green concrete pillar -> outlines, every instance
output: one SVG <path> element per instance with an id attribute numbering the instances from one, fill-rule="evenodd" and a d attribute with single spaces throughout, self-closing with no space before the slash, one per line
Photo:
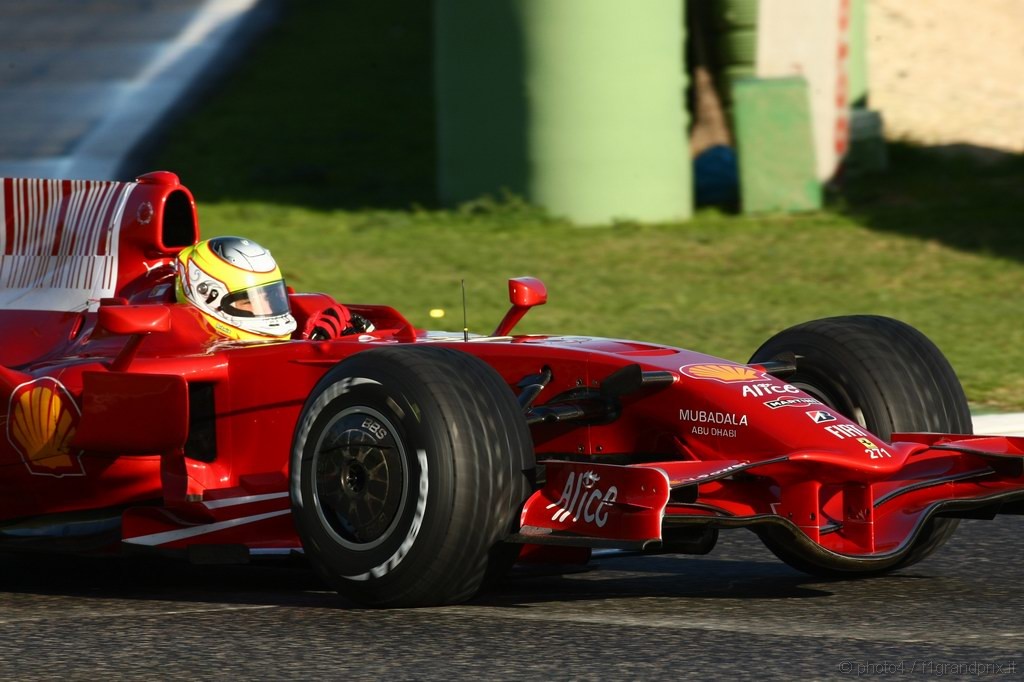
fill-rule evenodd
<path id="1" fill-rule="evenodd" d="M 866 0 L 850 0 L 849 10 L 850 14 L 847 69 L 848 79 L 848 101 L 851 107 L 866 107 L 868 96 L 868 13 Z"/>
<path id="2" fill-rule="evenodd" d="M 618 219 L 661 221 L 684 219 L 692 214 L 692 173 L 688 146 L 685 101 L 684 0 L 435 0 L 435 54 L 439 156 L 439 196 L 449 205 L 506 189 L 581 224 L 605 223 Z"/>
<path id="3" fill-rule="evenodd" d="M 733 98 L 735 130 L 739 163 L 741 206 L 744 214 L 820 210 L 823 200 L 821 183 L 817 179 L 808 83 L 801 77 L 742 79 L 733 84 Z"/>

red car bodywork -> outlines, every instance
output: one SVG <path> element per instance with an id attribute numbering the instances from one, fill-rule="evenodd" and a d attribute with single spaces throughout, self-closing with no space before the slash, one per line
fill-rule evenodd
<path id="1" fill-rule="evenodd" d="M 301 549 L 290 514 L 288 457 L 298 416 L 313 386 L 338 360 L 370 348 L 400 344 L 439 344 L 478 356 L 498 371 L 513 391 L 521 394 L 526 379 L 548 370 L 551 380 L 527 413 L 544 481 L 524 505 L 516 541 L 521 543 L 642 548 L 657 543 L 673 529 L 777 524 L 792 531 L 793 542 L 851 556 L 881 556 L 907 545 L 933 513 L 982 513 L 1016 503 L 1022 496 L 1024 442 L 1016 438 L 910 434 L 888 443 L 774 375 L 774 367 L 738 364 L 687 350 L 630 341 L 570 336 L 507 336 L 523 312 L 545 300 L 542 284 L 527 278 L 511 282 L 513 308 L 491 337 L 470 337 L 419 330 L 386 306 L 348 306 L 374 323 L 374 331 L 329 341 L 233 342 L 217 337 L 194 308 L 173 302 L 174 254 L 199 239 L 193 196 L 171 173 L 153 173 L 132 184 L 4 179 L 0 283 L 0 430 L 0 546 L 89 550 L 127 545 L 183 551 L 197 558 L 216 550 L 251 555 Z M 290 298 L 300 331 L 307 317 L 335 302 L 326 295 L 297 293 Z M 608 385 L 635 372 L 630 390 L 612 392 Z"/>

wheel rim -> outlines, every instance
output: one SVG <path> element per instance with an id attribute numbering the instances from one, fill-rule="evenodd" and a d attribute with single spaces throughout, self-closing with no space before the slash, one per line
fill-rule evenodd
<path id="1" fill-rule="evenodd" d="M 317 441 L 312 461 L 314 477 L 313 496 L 317 513 L 324 527 L 339 544 L 353 550 L 366 551 L 377 547 L 391 536 L 400 520 L 407 503 L 409 474 L 405 452 L 393 423 L 377 410 L 364 406 L 354 406 L 341 411 L 330 420 Z"/>

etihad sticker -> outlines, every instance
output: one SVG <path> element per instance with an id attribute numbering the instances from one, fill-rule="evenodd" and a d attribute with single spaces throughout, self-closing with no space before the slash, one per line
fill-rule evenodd
<path id="1" fill-rule="evenodd" d="M 672 485 L 674 487 L 702 481 L 707 479 L 720 478 L 724 477 L 734 470 L 741 470 L 747 468 L 748 462 L 739 462 L 727 466 L 721 469 L 715 471 L 707 472 L 694 476 L 685 477 L 678 480 L 673 480 Z"/>
<path id="2" fill-rule="evenodd" d="M 819 410 L 806 411 L 806 413 L 813 422 L 818 424 L 835 421 L 836 417 L 827 411 Z"/>
<path id="3" fill-rule="evenodd" d="M 79 409 L 65 387 L 58 381 L 48 376 L 19 385 L 12 393 L 9 404 L 7 424 L 7 437 L 19 453 L 31 474 L 56 476 L 83 475 L 84 471 L 77 452 L 72 452 L 70 444 L 74 436 L 80 417 Z"/>
<path id="4" fill-rule="evenodd" d="M 822 404 L 818 399 L 807 397 L 797 397 L 793 398 L 783 398 L 766 401 L 764 405 L 770 409 L 775 409 L 794 406 L 800 407 L 809 405 Z"/>
<path id="5" fill-rule="evenodd" d="M 697 379 L 712 380 L 724 383 L 735 383 L 756 381 L 764 378 L 764 373 L 742 365 L 720 364 L 694 364 L 680 367 L 679 371 L 686 376 Z"/>

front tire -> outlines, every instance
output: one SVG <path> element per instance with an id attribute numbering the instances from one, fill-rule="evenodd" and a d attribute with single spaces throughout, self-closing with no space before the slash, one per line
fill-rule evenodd
<path id="1" fill-rule="evenodd" d="M 786 380 L 887 441 L 894 432 L 934 432 L 970 434 L 973 428 L 966 397 L 954 370 L 938 348 L 922 333 L 898 320 L 877 316 L 843 316 L 811 321 L 780 332 L 763 344 L 752 356 L 750 363 L 796 358 L 797 372 Z M 884 573 L 911 565 L 930 555 L 949 539 L 958 525 L 957 519 L 934 518 L 922 528 L 909 551 L 886 562 L 848 560 L 837 566 L 816 555 L 806 556 L 794 550 L 791 538 L 773 529 L 761 531 L 762 540 L 778 557 L 798 570 L 816 575 L 835 576 L 863 576 Z"/>
<path id="2" fill-rule="evenodd" d="M 306 402 L 298 422 L 291 458 L 291 498 L 296 525 L 308 558 L 319 574 L 342 594 L 363 605 L 382 607 L 440 605 L 461 602 L 475 595 L 488 573 L 516 546 L 503 547 L 500 542 L 515 529 L 521 504 L 532 491 L 528 476 L 535 466 L 530 434 L 511 390 L 494 370 L 478 358 L 444 347 L 403 347 L 368 350 L 340 362 L 321 379 Z"/>

